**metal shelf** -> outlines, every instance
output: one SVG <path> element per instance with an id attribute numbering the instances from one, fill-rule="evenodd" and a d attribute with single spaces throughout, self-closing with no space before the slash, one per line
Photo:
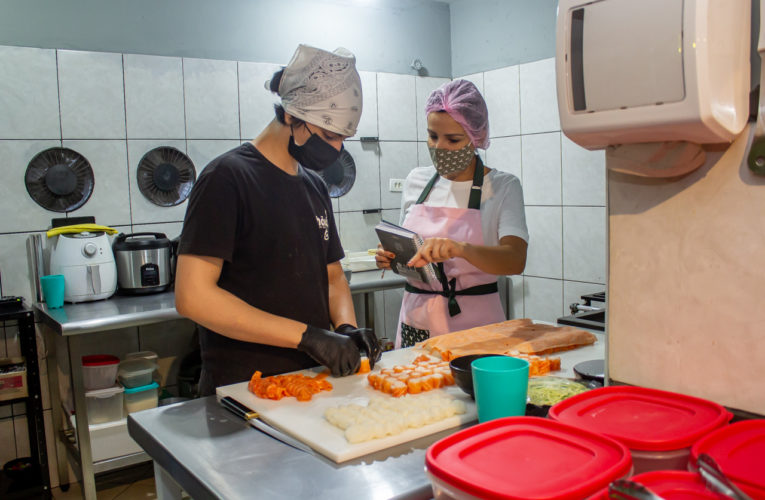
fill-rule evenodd
<path id="1" fill-rule="evenodd" d="M 0 472 L 0 498 L 27 498 L 31 496 L 51 498 L 50 481 L 43 412 L 40 374 L 38 362 L 37 345 L 33 312 L 23 303 L 22 308 L 11 311 L 0 311 L 0 321 L 4 323 L 17 321 L 18 327 L 18 334 L 21 354 L 25 359 L 27 383 L 27 396 L 6 401 L 2 404 L 25 403 L 31 459 L 37 464 L 37 480 L 34 484 L 20 485 L 7 476 L 4 472 Z"/>

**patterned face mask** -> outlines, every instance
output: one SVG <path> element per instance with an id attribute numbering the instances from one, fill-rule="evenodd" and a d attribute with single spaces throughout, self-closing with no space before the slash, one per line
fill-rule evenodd
<path id="1" fill-rule="evenodd" d="M 475 149 L 471 142 L 459 150 L 450 150 L 439 148 L 435 148 L 429 147 L 429 152 L 434 165 L 439 175 L 443 176 L 449 174 L 463 171 L 469 166 L 475 155 Z"/>

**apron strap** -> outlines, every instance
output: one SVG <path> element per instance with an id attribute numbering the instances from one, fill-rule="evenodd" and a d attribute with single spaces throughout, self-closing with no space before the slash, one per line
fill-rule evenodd
<path id="1" fill-rule="evenodd" d="M 455 290 L 456 278 L 452 278 L 448 283 L 446 289 L 442 291 L 426 290 L 414 287 L 408 283 L 405 284 L 405 291 L 417 294 L 431 294 L 445 296 L 448 300 L 449 316 L 455 316 L 461 312 L 459 305 L 456 300 L 456 296 L 465 296 L 486 295 L 498 292 L 498 287 L 496 282 L 478 285 L 466 289 L 460 290 Z M 444 277 L 442 284 L 446 281 Z"/>

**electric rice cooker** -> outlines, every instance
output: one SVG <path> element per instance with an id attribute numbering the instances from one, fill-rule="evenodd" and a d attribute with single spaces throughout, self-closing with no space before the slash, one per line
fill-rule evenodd
<path id="1" fill-rule="evenodd" d="M 120 233 L 115 239 L 112 246 L 116 263 L 119 288 L 123 293 L 138 294 L 162 292 L 169 288 L 172 281 L 171 263 L 172 251 L 172 242 L 162 233 L 143 232 L 128 234 Z"/>

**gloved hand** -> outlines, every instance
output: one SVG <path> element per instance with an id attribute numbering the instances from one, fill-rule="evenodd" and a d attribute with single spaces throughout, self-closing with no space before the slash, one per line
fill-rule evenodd
<path id="1" fill-rule="evenodd" d="M 342 324 L 335 329 L 336 332 L 349 337 L 353 340 L 360 351 L 365 352 L 370 362 L 370 369 L 373 369 L 376 361 L 379 361 L 382 355 L 382 350 L 377 338 L 372 329 L 368 328 L 358 328 L 348 324 Z"/>
<path id="2" fill-rule="evenodd" d="M 340 377 L 356 373 L 360 365 L 360 356 L 359 349 L 351 338 L 337 333 L 308 325 L 297 347 L 299 351 L 306 353 L 323 366 L 329 368 L 333 376 Z"/>

